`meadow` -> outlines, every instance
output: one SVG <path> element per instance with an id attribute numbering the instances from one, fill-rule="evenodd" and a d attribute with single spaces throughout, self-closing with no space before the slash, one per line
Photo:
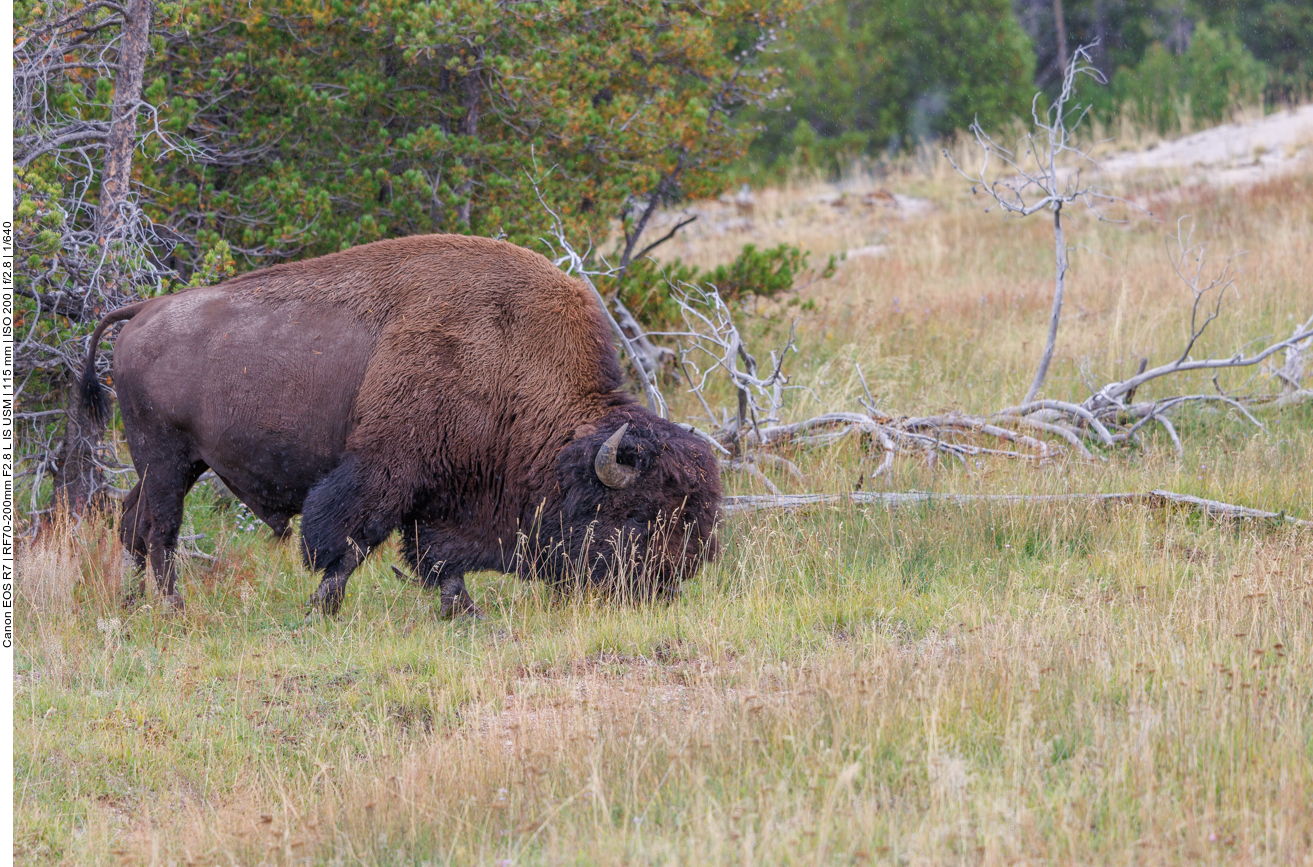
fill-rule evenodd
<path id="1" fill-rule="evenodd" d="M 486 620 L 440 621 L 436 599 L 392 576 L 393 548 L 379 549 L 355 575 L 339 618 L 303 618 L 314 583 L 296 552 L 205 489 L 190 498 L 185 535 L 203 534 L 184 570 L 185 615 L 120 607 L 124 570 L 111 516 L 59 524 L 20 551 L 15 691 L 15 857 L 19 864 L 1161 864 L 1313 864 L 1313 531 L 1286 526 L 1212 521 L 1193 513 L 1066 503 L 885 508 L 848 506 L 728 516 L 721 528 L 722 552 L 671 604 L 629 605 L 590 595 L 562 598 L 509 576 L 481 572 L 469 582 Z M 883 174 L 758 191 L 750 208 L 702 202 L 699 222 L 661 253 L 708 266 L 731 258 L 744 243 L 801 245 L 816 263 L 851 250 L 828 280 L 817 276 L 788 297 L 746 306 L 741 321 L 758 352 L 778 343 L 797 318 L 790 414 L 857 409 L 859 363 L 876 404 L 891 414 L 992 411 L 1021 398 L 1041 349 L 1051 300 L 1051 224 L 989 215 L 942 161 L 923 154 Z M 1155 216 L 1103 223 L 1075 213 L 1068 236 L 1077 246 L 1048 395 L 1080 400 L 1098 383 L 1179 354 L 1188 335 L 1189 296 L 1168 260 L 1179 218 L 1188 214 L 1216 262 L 1237 253 L 1238 282 L 1195 355 L 1220 354 L 1287 334 L 1313 312 L 1313 175 L 1305 172 L 1249 187 L 1190 186 L 1167 174 L 1116 182 Z M 772 476 L 784 491 L 897 490 L 1033 494 L 1168 489 L 1313 519 L 1313 404 L 1260 414 L 1261 430 L 1226 409 L 1190 408 L 1176 415 L 1185 454 L 1149 428 L 1140 447 L 1035 462 L 988 456 L 964 463 L 899 457 L 890 477 L 870 478 L 879 456 L 858 441 L 788 453 L 807 477 Z M 676 417 L 695 420 L 700 409 L 673 379 L 664 384 Z M 1262 370 L 1223 375 L 1234 390 L 1270 388 Z M 764 493 L 750 476 L 726 475 L 732 493 Z M 1212 388 L 1203 375 L 1179 390 Z"/>

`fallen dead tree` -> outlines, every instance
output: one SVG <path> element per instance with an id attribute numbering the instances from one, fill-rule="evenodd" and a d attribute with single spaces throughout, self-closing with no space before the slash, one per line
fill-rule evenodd
<path id="1" fill-rule="evenodd" d="M 684 328 L 645 334 L 631 316 L 622 324 L 603 296 L 597 295 L 652 409 L 669 418 L 669 409 L 659 386 L 662 372 L 651 347 L 660 345 L 666 375 L 681 379 L 702 409 L 698 423 L 685 425 L 715 445 L 722 455 L 722 470 L 746 474 L 770 494 L 726 499 L 726 513 L 768 509 L 790 509 L 843 501 L 897 505 L 936 500 L 961 503 L 974 501 L 1041 502 L 1047 498 L 860 491 L 868 476 L 863 472 L 853 493 L 785 495 L 766 471 L 776 471 L 805 486 L 806 474 L 781 453 L 857 440 L 877 464 L 868 478 L 888 476 L 898 455 L 921 459 L 933 466 L 941 457 L 965 463 L 969 457 L 989 456 L 1044 462 L 1066 454 L 1087 460 L 1105 459 L 1109 452 L 1142 443 L 1141 431 L 1151 423 L 1164 429 L 1179 455 L 1184 449 L 1170 413 L 1186 406 L 1212 402 L 1233 410 L 1260 429 L 1265 426 L 1254 414 L 1264 408 L 1283 408 L 1313 397 L 1313 390 L 1305 381 L 1307 352 L 1313 348 L 1313 314 L 1286 339 L 1272 341 L 1260 349 L 1200 359 L 1191 354 L 1209 326 L 1219 317 L 1228 290 L 1235 291 L 1231 259 L 1210 270 L 1204 245 L 1193 243 L 1190 224 L 1179 222 L 1174 270 L 1192 294 L 1189 335 L 1180 354 L 1150 369 L 1145 359 L 1132 377 L 1102 384 L 1087 383 L 1091 395 L 1080 403 L 1044 397 L 979 416 L 954 412 L 923 416 L 895 416 L 876 405 L 859 364 L 854 368 L 865 395 L 857 400 L 861 411 L 834 411 L 797 421 L 786 421 L 786 398 L 793 390 L 785 362 L 798 351 L 793 326 L 780 345 L 762 355 L 751 350 L 730 307 L 713 287 L 671 286 Z M 1158 490 L 1147 493 L 1095 495 L 1054 495 L 1050 498 L 1187 506 L 1211 515 L 1250 520 L 1283 519 L 1304 527 L 1308 522 L 1273 513 Z M 602 271 L 570 244 L 558 222 L 552 245 L 558 252 L 556 264 L 584 280 L 596 294 L 593 278 L 614 272 L 601 256 Z M 1217 375 L 1223 370 L 1255 367 L 1266 362 L 1267 379 L 1279 388 L 1265 393 L 1225 391 Z M 1201 370 L 1212 373 L 1213 393 L 1186 392 L 1139 400 L 1149 385 Z M 723 393 L 728 383 L 732 404 L 714 408 L 712 393 Z M 1286 362 L 1278 369 L 1273 361 L 1283 351 Z"/>
<path id="2" fill-rule="evenodd" d="M 1064 207 L 1080 205 L 1099 220 L 1106 220 L 1103 208 L 1116 202 L 1141 210 L 1084 179 L 1086 173 L 1100 170 L 1090 153 L 1075 143 L 1074 134 L 1090 110 L 1075 101 L 1077 79 L 1086 74 L 1102 82 L 1102 75 L 1091 61 L 1090 46 L 1078 46 L 1066 66 L 1062 89 L 1043 112 L 1039 108 L 1043 94 L 1037 93 L 1032 104 L 1033 131 L 1026 134 L 1012 150 L 993 140 L 977 122 L 970 127 L 982 161 L 970 173 L 959 166 L 946 148 L 943 153 L 955 170 L 969 183 L 973 194 L 982 194 L 992 202 L 989 208 L 1020 219 L 1046 210 L 1052 213 L 1055 245 L 1054 299 L 1044 350 L 1033 381 L 1020 404 L 999 410 L 985 418 L 959 419 L 983 431 L 985 425 L 1012 425 L 1061 438 L 1084 458 L 1093 458 L 1089 445 L 1111 448 L 1130 442 L 1138 444 L 1141 430 L 1152 423 L 1163 429 L 1179 455 L 1184 447 L 1168 413 L 1189 404 L 1212 403 L 1230 407 L 1261 430 L 1264 426 L 1252 412 L 1267 405 L 1278 408 L 1313 399 L 1313 390 L 1302 384 L 1303 362 L 1301 355 L 1313 342 L 1313 315 L 1287 339 L 1274 341 L 1259 350 L 1237 351 L 1226 357 L 1195 358 L 1192 354 L 1211 323 L 1218 318 L 1228 293 L 1234 293 L 1233 257 L 1227 257 L 1218 268 L 1210 265 L 1206 245 L 1193 242 L 1193 224 L 1188 217 L 1178 220 L 1173 268 L 1192 295 L 1189 335 L 1178 357 L 1149 369 L 1146 358 L 1132 377 L 1102 384 L 1086 382 L 1091 395 L 1080 403 L 1038 398 L 1054 353 L 1071 250 L 1064 236 Z M 1284 349 L 1286 366 L 1268 373 L 1282 382 L 1281 394 L 1227 392 L 1217 377 L 1218 372 L 1260 365 Z M 1170 394 L 1150 400 L 1135 400 L 1143 386 L 1166 377 L 1200 371 L 1212 372 L 1213 391 Z"/>
<path id="3" fill-rule="evenodd" d="M 1220 316 L 1226 292 L 1234 287 L 1230 259 L 1204 280 L 1208 266 L 1205 247 L 1191 243 L 1188 225 L 1177 236 L 1179 255 L 1172 264 L 1192 294 L 1190 332 L 1182 351 L 1170 361 L 1150 368 L 1145 360 L 1134 376 L 1090 387 L 1090 396 L 1079 403 L 1045 397 L 978 416 L 954 412 L 924 416 L 895 416 L 876 406 L 859 365 L 855 370 L 865 395 L 857 400 L 861 410 L 829 412 L 798 421 L 784 421 L 786 397 L 793 391 L 785 361 L 798 350 L 792 326 L 783 343 L 759 360 L 735 322 L 733 311 L 712 287 L 672 287 L 685 327 L 679 330 L 638 335 L 644 341 L 674 342 L 667 372 L 682 379 L 700 405 L 704 421 L 687 426 L 717 445 L 725 470 L 750 476 L 774 498 L 783 494 L 765 470 L 778 470 L 803 485 L 806 477 L 781 451 L 830 446 L 856 438 L 878 463 L 868 477 L 873 480 L 890 473 L 896 456 L 919 458 L 932 465 L 942 457 L 965 463 L 971 457 L 990 456 L 1043 462 L 1068 453 L 1087 460 L 1099 459 L 1118 449 L 1142 443 L 1141 433 L 1149 423 L 1162 427 L 1178 453 L 1184 449 L 1170 414 L 1186 406 L 1210 403 L 1229 408 L 1260 429 L 1265 425 L 1254 414 L 1266 408 L 1280 409 L 1313 397 L 1313 391 L 1306 382 L 1306 355 L 1313 346 L 1313 315 L 1289 336 L 1252 351 L 1223 358 L 1195 358 L 1191 353 L 1210 324 Z M 634 336 L 612 318 L 613 329 L 653 409 L 668 416 L 668 408 L 658 386 L 659 376 L 635 345 Z M 1147 385 L 1201 370 L 1212 374 L 1213 393 L 1182 393 L 1137 400 Z M 1217 376 L 1223 370 L 1255 367 L 1266 362 L 1267 379 L 1278 387 L 1265 393 L 1226 392 Z M 556 262 L 591 285 L 594 277 L 608 272 L 591 270 L 560 231 L 554 244 L 562 253 Z M 712 407 L 713 380 L 731 386 L 732 406 Z M 1277 369 L 1275 359 L 1282 351 L 1286 362 Z"/>
<path id="4" fill-rule="evenodd" d="M 833 443 L 854 433 L 869 436 L 885 453 L 874 477 L 888 472 L 895 454 L 922 453 L 932 462 L 939 453 L 958 459 L 983 454 L 1044 460 L 1068 445 L 1080 458 L 1095 459 L 1092 448 L 1111 449 L 1141 442 L 1141 431 L 1152 422 L 1165 431 L 1179 455 L 1184 448 L 1170 414 L 1184 406 L 1208 403 L 1228 408 L 1261 430 L 1266 426 L 1255 415 L 1263 409 L 1281 409 L 1313 399 L 1313 388 L 1306 381 L 1306 356 L 1313 347 L 1313 315 L 1294 329 L 1291 336 L 1247 353 L 1237 352 L 1225 358 L 1193 358 L 1191 351 L 1209 325 L 1219 316 L 1225 291 L 1233 285 L 1229 261 L 1201 288 L 1201 275 L 1206 265 L 1202 247 L 1190 245 L 1183 232 L 1177 270 L 1193 293 L 1190 335 L 1182 352 L 1172 360 L 1149 369 L 1146 360 L 1134 376 L 1092 387 L 1090 397 L 1079 403 L 1054 399 L 1034 400 L 982 416 L 951 413 L 936 416 L 895 418 L 876 407 L 858 367 L 866 397 L 858 400 L 865 413 L 836 412 L 789 424 L 770 424 L 778 414 L 778 403 L 772 403 L 764 425 L 755 423 L 746 438 L 755 445 L 783 444 L 814 445 Z M 1148 383 L 1192 372 L 1212 372 L 1213 392 L 1178 393 L 1136 401 Z M 1266 392 L 1227 392 L 1217 376 L 1221 371 L 1255 367 L 1269 361 L 1267 376 L 1280 390 Z M 694 336 L 693 346 L 707 354 L 707 342 L 727 352 L 742 343 L 735 328 L 723 322 L 714 337 L 680 334 L 676 337 Z M 716 361 L 735 380 L 760 389 L 760 383 L 733 370 L 723 357 Z M 752 392 L 744 388 L 739 402 L 752 405 Z M 771 372 L 771 383 L 787 381 L 778 369 Z M 1282 351 L 1286 361 L 1279 369 L 1272 363 Z M 780 392 L 778 387 L 770 394 L 774 401 Z M 1002 448 L 984 445 L 991 440 Z"/>
<path id="5" fill-rule="evenodd" d="M 715 292 L 689 286 L 678 298 L 686 329 L 650 336 L 677 341 L 676 366 L 704 410 L 711 436 L 728 449 L 737 469 L 751 467 L 750 451 L 775 446 L 822 446 L 857 434 L 884 453 L 872 477 L 889 473 L 895 455 L 920 455 L 932 463 L 940 456 L 961 460 L 981 454 L 1043 461 L 1068 448 L 1084 459 L 1129 444 L 1140 444 L 1143 427 L 1153 422 L 1165 430 L 1178 454 L 1184 449 L 1170 414 L 1188 404 L 1213 403 L 1232 409 L 1260 429 L 1265 425 L 1253 414 L 1263 407 L 1282 408 L 1313 396 L 1313 390 L 1304 384 L 1305 355 L 1313 344 L 1313 315 L 1284 340 L 1277 340 L 1258 350 L 1222 358 L 1195 359 L 1190 352 L 1221 311 L 1224 294 L 1233 284 L 1229 261 L 1203 286 L 1201 277 L 1206 267 L 1205 251 L 1182 231 L 1177 272 L 1192 291 L 1191 331 L 1184 350 L 1169 362 L 1150 368 L 1145 361 L 1134 376 L 1090 388 L 1090 397 L 1079 403 L 1054 399 L 1035 400 L 980 416 L 957 413 L 896 417 L 876 406 L 859 365 L 855 370 L 866 394 L 858 400 L 863 412 L 831 412 L 793 423 L 781 423 L 784 401 L 790 387 L 784 361 L 797 350 L 792 329 L 783 345 L 769 353 L 769 364 L 759 364 L 734 321 L 730 310 Z M 1220 371 L 1256 366 L 1285 351 L 1284 366 L 1268 371 L 1268 379 L 1279 383 L 1279 393 L 1229 393 L 1218 380 Z M 1212 372 L 1213 393 L 1180 393 L 1136 401 L 1148 383 L 1196 371 Z M 734 389 L 736 407 L 713 411 L 706 396 L 711 375 L 726 377 Z"/>
<path id="6" fill-rule="evenodd" d="M 890 509 L 934 503 L 958 505 L 987 504 L 1012 505 L 1031 505 L 1051 503 L 1079 503 L 1117 505 L 1139 505 L 1157 509 L 1178 508 L 1193 511 L 1214 519 L 1250 522 L 1263 522 L 1313 529 L 1313 521 L 1299 519 L 1281 512 L 1271 512 L 1164 490 L 1154 490 L 1147 492 L 1032 495 L 986 495 L 914 491 L 902 492 L 852 492 L 839 494 L 765 495 L 726 496 L 722 508 L 727 515 L 766 511 L 795 511 L 816 507 L 851 503 L 857 505 L 879 505 Z"/>

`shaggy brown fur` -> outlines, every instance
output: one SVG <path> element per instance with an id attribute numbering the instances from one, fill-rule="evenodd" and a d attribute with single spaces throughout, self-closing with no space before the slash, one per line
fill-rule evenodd
<path id="1" fill-rule="evenodd" d="M 604 315 L 590 291 L 530 251 L 503 242 L 463 236 L 423 236 L 384 241 L 300 263 L 280 265 L 220 284 L 147 301 L 105 317 L 94 338 L 82 389 L 86 407 L 103 415 L 104 400 L 94 376 L 94 353 L 101 331 L 113 321 L 131 318 L 116 342 L 113 370 L 128 442 L 141 481 L 126 499 L 121 534 L 141 566 L 148 553 L 163 593 L 179 605 L 172 563 L 184 495 L 208 466 L 275 531 L 301 511 L 303 551 L 308 564 L 326 573 L 311 603 L 331 613 L 339 607 L 347 578 L 370 549 L 401 528 L 405 555 L 425 585 L 440 587 L 446 611 L 474 610 L 462 580 L 468 569 L 514 569 L 596 581 L 620 567 L 617 544 L 627 550 L 649 590 L 671 590 L 711 552 L 720 491 L 716 461 L 704 441 L 638 406 L 625 391 Z M 625 421 L 631 425 L 619 448 L 619 462 L 639 469 L 638 482 L 619 491 L 602 485 L 591 465 L 599 445 Z M 519 533 L 529 542 L 512 564 Z"/>

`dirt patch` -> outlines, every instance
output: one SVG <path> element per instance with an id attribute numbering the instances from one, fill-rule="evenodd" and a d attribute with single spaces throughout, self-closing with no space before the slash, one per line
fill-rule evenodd
<path id="1" fill-rule="evenodd" d="M 1100 168 L 1106 175 L 1122 177 L 1139 174 L 1165 173 L 1176 174 L 1185 171 L 1185 185 L 1204 184 L 1223 186 L 1264 182 L 1294 172 L 1308 169 L 1313 159 L 1313 103 L 1246 122 L 1225 124 L 1153 146 L 1143 151 L 1119 154 L 1100 161 Z"/>

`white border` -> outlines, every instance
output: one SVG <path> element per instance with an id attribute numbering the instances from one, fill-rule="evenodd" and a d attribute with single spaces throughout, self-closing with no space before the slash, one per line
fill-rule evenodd
<path id="1" fill-rule="evenodd" d="M 0 863 L 13 864 L 14 838 L 14 678 L 14 545 L 15 541 L 14 474 L 14 238 L 13 159 L 3 164 L 0 200 L 0 481 L 4 498 L 0 510 L 0 637 L 0 682 L 0 719 L 4 720 L 0 741 L 0 760 L 10 771 L 0 774 L 0 834 Z M 13 137 L 13 49 L 11 40 L 10 59 L 4 66 L 5 92 L 8 96 L 2 101 L 11 157 Z M 9 2 L 0 5 L 0 16 L 5 32 L 13 33 L 13 9 Z"/>

